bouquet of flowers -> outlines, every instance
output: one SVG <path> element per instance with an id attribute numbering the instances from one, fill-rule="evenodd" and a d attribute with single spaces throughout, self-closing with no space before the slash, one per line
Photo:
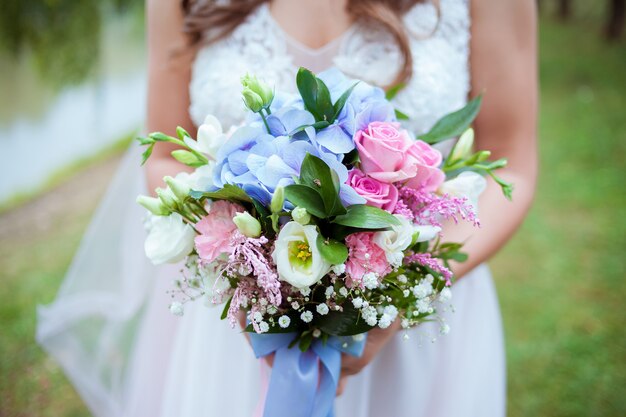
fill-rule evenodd
<path id="1" fill-rule="evenodd" d="M 185 262 L 169 309 L 182 316 L 185 302 L 202 299 L 211 304 L 225 304 L 222 317 L 235 327 L 244 314 L 255 353 L 260 357 L 276 352 L 265 415 L 294 415 L 294 409 L 331 411 L 343 352 L 360 355 L 367 332 L 375 327 L 386 328 L 398 319 L 405 330 L 428 320 L 439 320 L 442 334 L 450 330 L 437 314 L 437 308 L 449 304 L 452 275 L 448 262 L 465 260 L 460 244 L 441 240 L 442 221 L 467 221 L 479 226 L 476 210 L 477 197 L 486 185 L 484 174 L 493 177 L 509 198 L 513 188 L 493 172 L 506 164 L 506 160 L 489 161 L 489 151 L 472 152 L 473 130 L 469 127 L 479 110 L 481 97 L 471 100 L 465 107 L 440 119 L 429 132 L 417 136 L 401 127 L 399 121 L 406 117 L 389 102 L 398 89 L 388 91 L 348 78 L 335 69 L 316 75 L 302 67 L 295 78 L 299 95 L 276 91 L 252 76 L 242 78 L 244 103 L 249 111 L 246 122 L 225 132 L 217 118 L 208 115 L 195 140 L 182 128 L 177 128 L 177 138 L 156 132 L 138 140 L 147 147 L 142 160 L 147 161 L 156 142 L 170 142 L 181 146 L 171 156 L 196 170 L 164 178 L 168 188 L 156 190 L 157 198 L 140 196 L 137 201 L 152 213 L 147 223 L 146 255 L 156 264 Z M 432 145 L 440 141 L 461 136 L 445 159 Z M 287 407 L 290 411 L 284 414 L 271 407 Z M 289 372 L 289 367 L 300 367 L 299 373 Z"/>

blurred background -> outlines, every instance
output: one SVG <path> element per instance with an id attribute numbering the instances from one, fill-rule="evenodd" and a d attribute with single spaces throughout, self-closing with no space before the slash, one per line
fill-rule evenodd
<path id="1" fill-rule="evenodd" d="M 623 0 L 539 0 L 541 103 L 540 125 L 541 173 L 536 203 L 518 235 L 492 262 L 504 318 L 508 363 L 509 416 L 626 416 L 626 328 L 625 300 L 626 194 L 624 190 L 626 147 L 626 48 Z M 0 203 L 0 417 L 90 416 L 59 368 L 34 342 L 36 304 L 51 303 L 92 213 L 131 138 L 141 129 L 145 108 L 145 62 L 143 0 L 1 0 L 0 11 Z"/>

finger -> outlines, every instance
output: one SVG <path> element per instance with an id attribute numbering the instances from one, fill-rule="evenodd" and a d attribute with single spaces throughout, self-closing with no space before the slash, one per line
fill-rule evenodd
<path id="1" fill-rule="evenodd" d="M 272 354 L 263 357 L 263 358 L 270 368 L 274 366 L 273 365 L 275 355 L 274 353 L 270 353 Z"/>
<path id="2" fill-rule="evenodd" d="M 343 376 L 339 378 L 339 380 L 336 393 L 336 396 L 338 396 L 342 395 L 345 389 L 346 383 L 347 381 L 347 377 Z"/>

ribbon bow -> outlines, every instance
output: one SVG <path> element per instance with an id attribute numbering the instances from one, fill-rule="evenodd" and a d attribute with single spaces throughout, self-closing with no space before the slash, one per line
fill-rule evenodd
<path id="1" fill-rule="evenodd" d="M 341 368 L 341 354 L 344 352 L 357 357 L 362 355 L 365 345 L 365 334 L 359 341 L 352 337 L 330 337 L 325 343 L 318 339 L 314 341 L 306 352 L 302 352 L 296 345 L 292 348 L 288 347 L 297 335 L 292 333 L 259 334 L 251 333 L 250 337 L 252 346 L 256 357 L 260 358 L 275 352 L 271 375 L 264 408 L 263 417 L 334 417 L 334 401 Z"/>

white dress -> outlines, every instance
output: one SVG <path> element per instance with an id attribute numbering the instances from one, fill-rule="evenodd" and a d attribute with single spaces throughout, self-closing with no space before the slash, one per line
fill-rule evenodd
<path id="1" fill-rule="evenodd" d="M 199 302 L 187 307 L 183 318 L 169 314 L 167 292 L 178 267 L 153 268 L 143 258 L 142 210 L 134 203 L 135 195 L 144 192 L 137 149 L 130 151 L 98 212 L 54 304 L 39 309 L 38 341 L 58 360 L 96 417 L 250 417 L 255 413 L 260 395 L 261 372 L 267 371 L 255 357 L 242 335 L 218 319 L 222 308 L 207 308 Z M 488 267 L 481 265 L 452 287 L 455 312 L 446 313 L 450 334 L 429 342 L 439 329 L 427 323 L 409 332 L 409 341 L 399 333 L 360 374 L 350 378 L 344 394 L 336 400 L 336 417 L 499 417 L 505 415 L 505 365 L 501 319 L 495 291 Z M 373 26 L 360 23 L 352 26 L 342 37 L 318 50 L 306 48 L 283 32 L 265 5 L 261 6 L 226 39 L 199 51 L 192 71 L 190 114 L 197 125 L 210 113 L 218 117 L 224 125 L 239 124 L 245 113 L 239 96 L 241 75 L 250 72 L 283 90 L 295 91 L 294 75 L 299 65 L 318 71 L 334 65 L 351 76 L 382 86 L 391 82 L 400 63 L 400 53 L 389 35 Z M 464 105 L 469 91 L 469 6 L 466 0 L 440 0 L 440 20 L 431 4 L 418 4 L 405 16 L 414 62 L 414 74 L 409 84 L 394 99 L 395 106 L 411 117 L 408 127 L 417 132 L 426 131 L 439 117 Z"/>

